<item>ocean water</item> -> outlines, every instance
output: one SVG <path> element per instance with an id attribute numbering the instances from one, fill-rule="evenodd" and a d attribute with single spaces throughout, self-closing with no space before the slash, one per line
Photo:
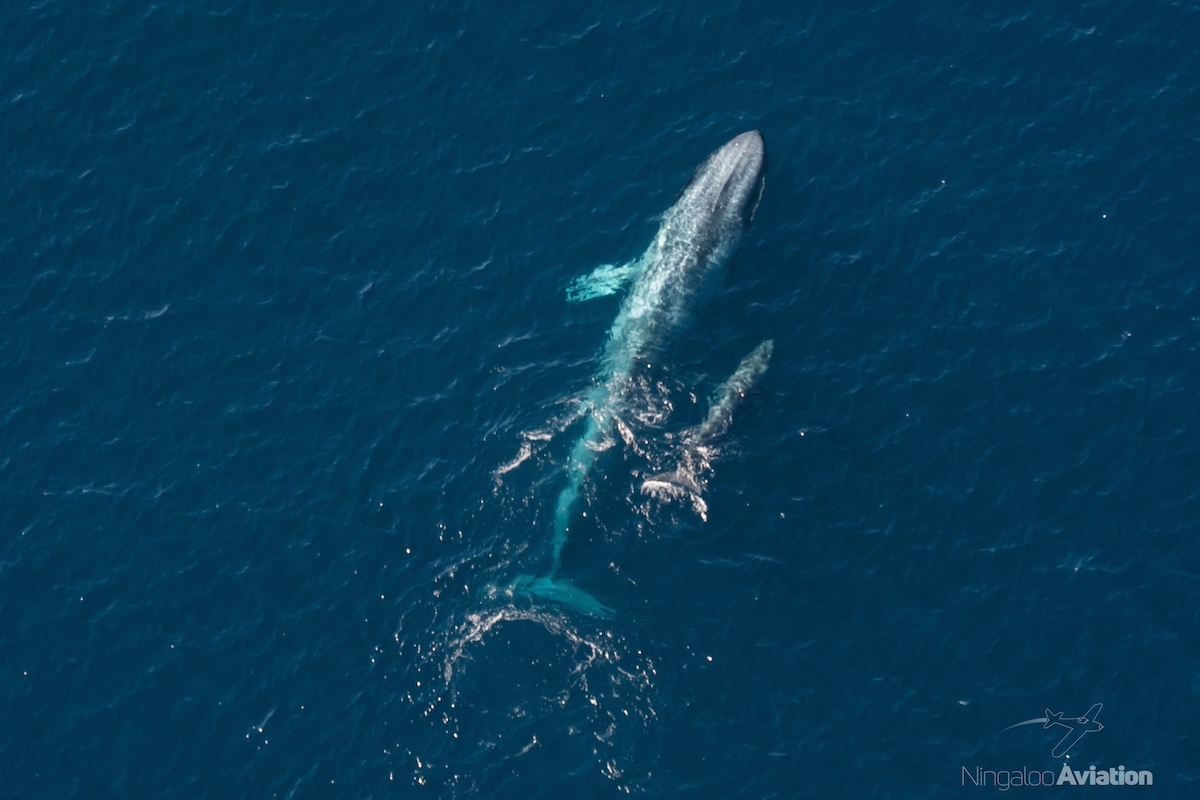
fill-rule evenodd
<path id="1" fill-rule="evenodd" d="M 0 797 L 232 797 L 951 797 L 998 793 L 967 774 L 1121 767 L 1153 772 L 1141 796 L 1192 798 L 1200 788 L 1196 705 L 1200 698 L 1200 295 L 1195 254 L 1200 246 L 1200 3 L 1148 1 L 592 4 L 67 3 L 48 1 L 0 10 L 0 382 L 7 398 L 0 410 Z M 619 297 L 568 304 L 564 287 L 596 266 L 636 258 L 695 166 L 731 136 L 761 129 L 771 162 L 761 206 L 713 299 L 663 353 L 621 439 L 599 455 L 563 557 L 563 574 L 615 609 L 606 620 L 509 597 L 495 587 L 548 566 L 553 505 Z M 639 491 L 743 355 L 770 337 L 774 360 L 715 449 L 705 515 Z M 1082 714 L 1099 702 L 1102 727 L 1055 758 L 1063 727 L 1016 722 Z M 1012 788 L 1046 797 L 1112 790 L 1068 786 Z"/>

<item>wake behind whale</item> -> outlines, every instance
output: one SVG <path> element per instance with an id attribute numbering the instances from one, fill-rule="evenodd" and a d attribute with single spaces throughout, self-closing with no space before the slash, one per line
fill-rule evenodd
<path id="1" fill-rule="evenodd" d="M 766 161 L 764 143 L 759 131 L 750 131 L 737 136 L 710 155 L 695 172 L 673 206 L 666 211 L 654 240 L 639 259 L 620 267 L 605 266 L 575 283 L 568 291 L 569 299 L 582 300 L 614 293 L 626 282 L 633 281 L 608 334 L 595 384 L 585 397 L 586 427 L 570 453 L 566 467 L 567 482 L 558 497 L 554 513 L 550 567 L 544 576 L 521 575 L 509 588 L 510 592 L 522 593 L 593 615 L 607 615 L 611 610 L 587 592 L 558 576 L 563 548 L 569 538 L 574 509 L 600 447 L 629 399 L 636 364 L 655 353 L 693 317 L 754 216 L 763 190 Z"/>

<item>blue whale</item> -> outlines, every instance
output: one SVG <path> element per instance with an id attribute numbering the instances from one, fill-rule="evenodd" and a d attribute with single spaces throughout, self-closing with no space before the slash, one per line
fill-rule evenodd
<path id="1" fill-rule="evenodd" d="M 694 508 L 703 520 L 707 520 L 707 505 L 703 498 L 706 479 L 702 476 L 711 469 L 710 457 L 714 454 L 713 442 L 725 434 L 731 424 L 734 412 L 767 370 L 774 347 L 774 340 L 765 340 L 741 361 L 735 371 L 715 392 L 706 417 L 701 424 L 682 433 L 680 437 L 679 464 L 675 470 L 651 476 L 643 480 L 642 494 L 658 494 L 668 497 L 683 494 L 689 495 Z"/>
<path id="2" fill-rule="evenodd" d="M 588 412 L 586 427 L 570 454 L 566 467 L 567 482 L 558 497 L 554 517 L 550 568 L 545 576 L 520 576 L 511 589 L 588 614 L 603 616 L 610 610 L 587 592 L 558 577 L 562 552 L 570 534 L 573 511 L 597 454 L 627 402 L 636 365 L 657 353 L 672 335 L 685 326 L 702 303 L 754 215 L 762 195 L 767 157 L 761 134 L 755 130 L 740 134 L 714 152 L 698 167 L 672 207 L 665 212 L 654 240 L 639 259 L 620 267 L 605 266 L 568 288 L 568 297 L 576 301 L 611 293 L 630 280 L 633 285 L 622 303 L 608 335 L 596 381 L 584 400 Z"/>

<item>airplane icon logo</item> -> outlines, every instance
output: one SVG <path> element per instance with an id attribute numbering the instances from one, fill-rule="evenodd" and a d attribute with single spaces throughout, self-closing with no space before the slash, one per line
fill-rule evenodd
<path id="1" fill-rule="evenodd" d="M 1062 757 L 1087 734 L 1103 730 L 1103 724 L 1099 723 L 1096 718 L 1102 708 L 1102 704 L 1098 703 L 1092 706 L 1084 716 L 1078 717 L 1064 717 L 1063 712 L 1052 712 L 1046 708 L 1045 717 L 1032 719 L 1017 723 L 1006 728 L 1002 732 L 1026 725 L 1041 723 L 1045 730 L 1055 726 L 1066 728 L 1067 732 L 1055 746 L 1051 755 L 1056 758 Z"/>

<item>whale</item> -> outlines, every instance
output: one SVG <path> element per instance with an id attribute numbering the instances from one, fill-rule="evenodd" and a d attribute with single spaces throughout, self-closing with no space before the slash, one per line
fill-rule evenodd
<path id="1" fill-rule="evenodd" d="M 578 302 L 615 293 L 628 284 L 629 289 L 610 328 L 593 384 L 584 399 L 586 425 L 570 452 L 565 467 L 566 482 L 555 503 L 548 570 L 543 575 L 521 575 L 509 587 L 511 594 L 521 594 L 597 617 L 610 615 L 610 607 L 560 575 L 563 548 L 570 537 L 574 512 L 599 452 L 630 401 L 637 367 L 659 354 L 671 337 L 687 326 L 716 284 L 721 272 L 752 220 L 762 197 L 767 161 L 761 132 L 752 129 L 735 137 L 710 154 L 695 171 L 671 207 L 663 214 L 657 233 L 644 253 L 632 262 L 621 266 L 605 265 L 567 287 L 568 300 Z"/>
<path id="2" fill-rule="evenodd" d="M 774 346 L 773 340 L 765 340 L 741 360 L 733 374 L 714 391 L 706 417 L 700 424 L 683 432 L 679 437 L 678 466 L 672 471 L 653 475 L 643 480 L 641 494 L 656 495 L 667 498 L 684 494 L 690 496 L 693 506 L 703 521 L 707 521 L 707 505 L 703 498 L 705 483 L 704 473 L 711 469 L 711 459 L 715 441 L 727 432 L 732 423 L 733 414 L 768 369 Z"/>

